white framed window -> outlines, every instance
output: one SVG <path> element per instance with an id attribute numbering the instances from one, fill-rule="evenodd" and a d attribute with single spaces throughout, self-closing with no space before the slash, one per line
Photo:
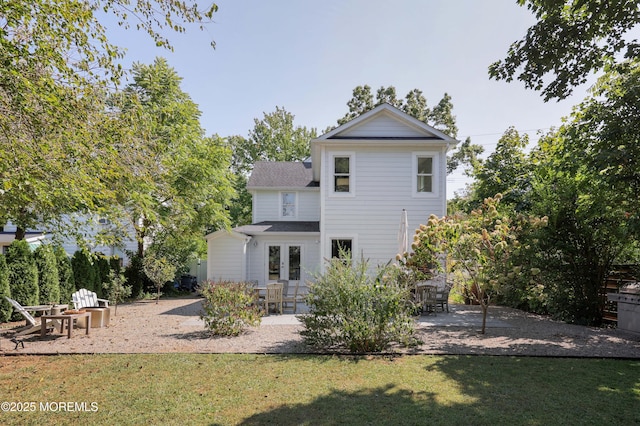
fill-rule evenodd
<path id="1" fill-rule="evenodd" d="M 349 238 L 331 238 L 331 258 L 335 258 L 342 259 L 346 256 L 352 257 L 353 243 L 353 239 Z"/>
<path id="2" fill-rule="evenodd" d="M 282 218 L 288 218 L 292 219 L 296 218 L 297 214 L 297 192 L 282 192 L 280 197 L 281 201 L 281 208 L 280 210 Z"/>
<path id="3" fill-rule="evenodd" d="M 417 152 L 412 154 L 412 191 L 414 197 L 438 197 L 438 154 L 433 152 Z"/>
<path id="4" fill-rule="evenodd" d="M 331 169 L 330 173 L 331 179 L 330 186 L 332 195 L 337 196 L 355 196 L 355 175 L 354 171 L 355 167 L 354 162 L 355 154 L 351 152 L 348 153 L 334 153 L 329 155 L 331 160 L 330 165 Z"/>

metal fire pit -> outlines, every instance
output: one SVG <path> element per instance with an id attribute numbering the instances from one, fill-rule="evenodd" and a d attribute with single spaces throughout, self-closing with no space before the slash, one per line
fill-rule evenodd
<path id="1" fill-rule="evenodd" d="M 619 329 L 633 332 L 640 333 L 640 282 L 635 282 L 637 283 L 628 284 L 620 288 L 619 293 L 609 293 L 607 296 L 610 302 L 617 302 L 617 321 Z"/>

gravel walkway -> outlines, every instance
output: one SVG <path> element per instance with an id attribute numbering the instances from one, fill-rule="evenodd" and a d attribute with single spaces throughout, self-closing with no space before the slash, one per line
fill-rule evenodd
<path id="1" fill-rule="evenodd" d="M 16 323 L 0 325 L 0 354 L 115 353 L 309 353 L 314 351 L 305 345 L 299 333 L 302 328 L 294 315 L 274 315 L 264 318 L 261 325 L 236 338 L 216 338 L 209 335 L 198 316 L 202 299 L 193 297 L 160 300 L 159 305 L 152 301 L 138 302 L 117 306 L 117 315 L 112 307 L 109 327 L 91 329 L 89 335 L 85 335 L 83 330 L 75 330 L 71 339 L 56 331 L 41 338 L 38 333 L 22 338 L 24 348 L 18 347 L 10 340 Z M 394 348 L 393 352 L 417 354 L 464 354 L 577 357 L 640 358 L 640 334 L 630 333 L 614 329 L 600 329 L 566 324 L 516 310 L 502 307 L 490 307 L 487 332 L 483 335 L 478 332 L 481 322 L 479 308 L 474 306 L 452 305 L 452 312 L 420 317 L 417 324 L 418 336 L 424 343 L 418 347 L 409 349 Z"/>

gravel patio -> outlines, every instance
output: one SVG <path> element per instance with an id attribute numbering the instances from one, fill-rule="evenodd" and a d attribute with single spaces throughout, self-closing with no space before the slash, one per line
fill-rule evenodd
<path id="1" fill-rule="evenodd" d="M 299 333 L 302 327 L 293 314 L 265 316 L 260 326 L 250 329 L 242 335 L 234 338 L 219 338 L 210 336 L 199 317 L 202 299 L 198 297 L 164 298 L 157 304 L 153 300 L 123 304 L 111 309 L 111 320 L 108 327 L 91 329 L 89 335 L 85 335 L 83 330 L 75 330 L 71 340 L 57 330 L 43 338 L 37 333 L 21 338 L 24 347 L 11 341 L 13 330 L 24 322 L 0 324 L 0 354 L 9 355 L 17 354 L 128 353 L 310 353 L 317 352 L 305 345 Z M 567 324 L 513 309 L 501 307 L 490 307 L 486 335 L 479 334 L 481 319 L 479 306 L 451 305 L 451 312 L 419 317 L 417 321 L 417 334 L 423 344 L 414 348 L 394 348 L 391 352 L 410 354 L 454 354 L 618 358 L 640 358 L 640 335 L 611 328 L 594 328 Z"/>

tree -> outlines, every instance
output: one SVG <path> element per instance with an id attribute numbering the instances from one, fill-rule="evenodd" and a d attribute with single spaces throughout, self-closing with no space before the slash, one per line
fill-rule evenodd
<path id="1" fill-rule="evenodd" d="M 527 210 L 527 193 L 530 189 L 531 183 L 531 172 L 532 166 L 524 151 L 530 142 L 527 134 L 521 135 L 515 128 L 509 127 L 499 140 L 495 151 L 483 162 L 477 164 L 474 173 L 475 181 L 473 185 L 473 197 L 479 206 L 485 198 L 494 197 L 498 193 L 502 194 L 501 204 L 508 204 L 518 211 Z"/>
<path id="2" fill-rule="evenodd" d="M 9 276 L 10 289 L 12 298 L 23 306 L 38 305 L 39 301 L 38 273 L 29 244 L 24 240 L 15 240 L 8 248 L 6 254 L 6 259 Z"/>
<path id="3" fill-rule="evenodd" d="M 9 282 L 9 274 L 8 269 L 4 255 L 0 254 L 0 323 L 3 323 L 9 321 L 12 315 L 13 309 L 12 305 L 7 301 L 5 297 L 12 298 Z"/>
<path id="4" fill-rule="evenodd" d="M 104 293 L 109 301 L 114 305 L 114 316 L 117 315 L 117 305 L 122 302 L 131 295 L 131 287 L 125 285 L 126 280 L 123 274 L 113 269 L 109 273 L 108 280 L 105 282 Z"/>
<path id="5" fill-rule="evenodd" d="M 533 258 L 539 262 L 550 312 L 556 317 L 569 321 L 583 324 L 598 325 L 602 319 L 602 302 L 600 295 L 603 281 L 614 261 L 638 262 L 638 237 L 637 200 L 625 198 L 634 192 L 632 183 L 617 180 L 606 168 L 594 167 L 594 160 L 601 159 L 607 162 L 617 158 L 616 149 L 625 149 L 627 143 L 620 139 L 621 148 L 610 139 L 615 133 L 610 133 L 610 122 L 590 121 L 590 108 L 608 100 L 602 99 L 583 102 L 583 108 L 577 108 L 572 117 L 561 128 L 541 139 L 538 147 L 533 154 L 537 165 L 534 171 L 531 201 L 531 208 L 534 213 L 544 211 L 549 217 L 549 226 L 539 232 L 532 244 Z M 620 168 L 614 161 L 612 171 Z M 625 163 L 634 159 L 621 159 Z"/>
<path id="6" fill-rule="evenodd" d="M 624 208 L 626 225 L 633 229 L 636 238 L 640 238 L 640 115 L 638 107 L 640 103 L 640 60 L 634 60 L 617 65 L 598 80 L 591 96 L 575 108 L 570 120 L 559 132 L 561 147 L 559 154 L 579 161 L 584 167 L 584 173 L 588 174 L 593 182 L 600 182 L 609 195 L 609 204 Z"/>
<path id="7" fill-rule="evenodd" d="M 181 79 L 163 58 L 157 58 L 152 65 L 134 64 L 133 83 L 128 86 L 119 102 L 122 116 L 138 117 L 134 124 L 144 165 L 131 179 L 120 183 L 119 203 L 122 208 L 121 212 L 135 230 L 138 243 L 138 256 L 144 257 L 145 241 L 150 240 L 156 245 L 169 244 L 175 253 L 183 253 L 186 247 L 192 247 L 194 239 L 201 239 L 208 226 L 224 226 L 229 222 L 225 210 L 233 193 L 229 168 L 231 153 L 219 137 L 205 138 L 199 122 L 200 110 L 188 95 L 180 89 Z"/>
<path id="8" fill-rule="evenodd" d="M 0 222 L 12 221 L 17 227 L 16 238 L 22 239 L 27 228 L 42 225 L 59 224 L 59 216 L 68 212 L 98 210 L 111 202 L 114 194 L 109 183 L 119 180 L 120 160 L 135 151 L 122 151 L 126 144 L 114 147 L 109 136 L 113 124 L 104 108 L 105 91 L 110 84 L 117 83 L 123 71 L 117 61 L 123 53 L 107 40 L 104 29 L 97 17 L 97 10 L 115 14 L 121 26 L 128 27 L 132 16 L 138 28 L 147 32 L 160 45 L 171 47 L 162 31 L 167 28 L 183 32 L 187 23 L 209 20 L 218 7 L 213 3 L 206 11 L 178 0 L 133 1 L 119 0 L 107 2 L 96 0 L 84 2 L 65 0 L 53 2 L 42 0 L 31 1 L 17 0 L 0 5 L 0 136 L 0 175 L 4 184 L 0 191 Z"/>
<path id="9" fill-rule="evenodd" d="M 547 218 L 527 218 L 520 216 L 513 218 L 498 211 L 501 195 L 497 194 L 495 198 L 487 198 L 481 207 L 473 211 L 469 215 L 449 216 L 441 218 L 432 215 L 426 225 L 422 225 L 416 232 L 412 246 L 413 252 L 407 255 L 404 263 L 413 268 L 432 267 L 442 268 L 438 256 L 445 255 L 448 260 L 448 266 L 454 274 L 454 280 L 462 288 L 463 294 L 481 306 L 483 317 L 481 333 L 485 333 L 487 312 L 492 300 L 502 285 L 512 278 L 509 274 L 519 273 L 521 266 L 513 264 L 513 256 L 519 249 L 520 234 L 530 225 L 535 228 L 546 225 Z"/>
<path id="10" fill-rule="evenodd" d="M 56 257 L 50 245 L 45 244 L 37 247 L 33 254 L 38 273 L 38 278 L 40 294 L 40 299 L 41 303 L 56 304 L 60 302 L 60 285 Z"/>
<path id="11" fill-rule="evenodd" d="M 346 103 L 350 110 L 338 121 L 338 125 L 342 125 L 385 102 L 396 107 L 419 120 L 453 137 L 457 137 L 458 130 L 453 112 L 452 98 L 446 93 L 432 110 L 428 107 L 426 98 L 419 89 L 414 89 L 408 92 L 404 100 L 397 99 L 395 86 L 379 87 L 374 100 L 370 85 L 356 86 L 352 93 L 352 98 Z M 450 155 L 447 166 L 447 173 L 451 173 L 461 165 L 466 164 L 471 166 L 477 162 L 477 156 L 483 152 L 482 146 L 472 144 L 469 137 L 455 152 Z"/>
<path id="12" fill-rule="evenodd" d="M 90 291 L 95 292 L 96 270 L 92 262 L 92 254 L 85 250 L 79 250 L 74 253 L 71 261 L 76 289 L 85 288 Z"/>
<path id="13" fill-rule="evenodd" d="M 310 156 L 309 141 L 317 136 L 315 127 L 308 130 L 305 126 L 294 125 L 295 116 L 281 107 L 276 106 L 276 111 L 269 113 L 265 113 L 262 119 L 254 119 L 254 128 L 249 132 L 248 139 L 241 136 L 231 136 L 226 140 L 233 152 L 232 164 L 235 177 L 236 198 L 231 203 L 230 211 L 233 225 L 243 225 L 251 222 L 251 197 L 246 189 L 247 177 L 257 161 L 300 161 Z"/>
<path id="14" fill-rule="evenodd" d="M 164 257 L 157 257 L 155 253 L 151 253 L 144 257 L 143 264 L 144 272 L 154 284 L 157 290 L 156 304 L 159 302 L 160 292 L 165 283 L 171 281 L 175 278 L 176 268 L 169 260 Z"/>
<path id="15" fill-rule="evenodd" d="M 545 100 L 565 98 L 571 94 L 573 87 L 585 82 L 589 74 L 611 66 L 623 56 L 627 59 L 636 58 L 640 49 L 639 41 L 627 38 L 627 33 L 640 23 L 640 2 L 636 0 L 567 0 L 559 1 L 537 0 L 517 0 L 520 6 L 526 5 L 539 21 L 529 28 L 525 37 L 511 45 L 506 58 L 492 64 L 489 68 L 489 76 L 498 80 L 512 81 L 514 77 L 524 82 L 526 88 L 541 90 Z"/>
<path id="16" fill-rule="evenodd" d="M 65 250 L 60 246 L 56 246 L 54 249 L 54 253 L 56 257 L 59 281 L 60 293 L 60 303 L 67 304 L 72 300 L 72 295 L 76 290 L 74 277 L 71 262 Z"/>

